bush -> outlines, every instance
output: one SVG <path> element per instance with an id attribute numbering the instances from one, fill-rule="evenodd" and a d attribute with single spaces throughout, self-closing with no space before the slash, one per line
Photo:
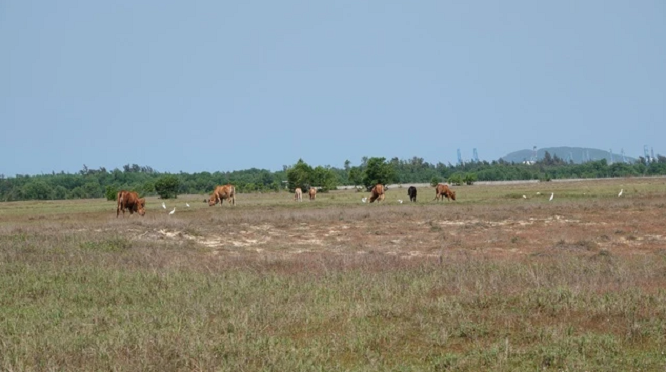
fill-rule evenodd
<path id="1" fill-rule="evenodd" d="M 52 199 L 51 194 L 51 190 L 49 186 L 45 182 L 39 181 L 34 181 L 26 184 L 23 188 L 22 192 L 25 199 L 32 200 L 48 200 Z"/>
<path id="2" fill-rule="evenodd" d="M 108 202 L 109 201 L 117 201 L 117 195 L 118 191 L 119 191 L 117 187 L 112 185 L 108 185 L 105 189 L 105 196 Z"/>
<path id="3" fill-rule="evenodd" d="M 474 173 L 467 173 L 463 178 L 463 182 L 467 185 L 473 185 L 473 183 L 477 181 L 477 175 Z"/>
<path id="4" fill-rule="evenodd" d="M 155 190 L 159 196 L 163 199 L 177 198 L 178 191 L 179 187 L 179 180 L 176 176 L 172 175 L 166 175 L 159 178 L 155 183 Z"/>
<path id="5" fill-rule="evenodd" d="M 459 186 L 463 183 L 463 177 L 462 173 L 455 173 L 449 177 L 448 182 L 449 184 Z"/>

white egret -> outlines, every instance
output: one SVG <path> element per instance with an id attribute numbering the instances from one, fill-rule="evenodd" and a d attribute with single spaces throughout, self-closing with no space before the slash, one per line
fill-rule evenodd
<path id="1" fill-rule="evenodd" d="M 366 203 L 367 198 L 365 196 L 363 199 L 362 197 L 362 202 L 365 203 Z"/>
<path id="2" fill-rule="evenodd" d="M 618 197 L 621 197 L 623 193 L 623 189 L 622 188 L 618 195 Z"/>
<path id="3" fill-rule="evenodd" d="M 162 202 L 162 208 L 165 209 L 166 209 L 166 206 L 164 202 Z"/>
<path id="4" fill-rule="evenodd" d="M 186 205 L 189 209 L 190 205 L 187 203 L 186 204 Z"/>
<path id="5" fill-rule="evenodd" d="M 552 201 L 554 196 L 554 193 L 552 192 L 550 197 L 549 200 L 550 201 Z"/>
<path id="6" fill-rule="evenodd" d="M 527 199 L 526 195 L 522 195 L 523 199 Z"/>
<path id="7" fill-rule="evenodd" d="M 171 215 L 175 213 L 176 208 L 175 206 L 173 210 L 169 212 L 169 215 Z"/>
<path id="8" fill-rule="evenodd" d="M 401 205 L 403 202 L 402 200 L 398 200 L 398 201 Z"/>

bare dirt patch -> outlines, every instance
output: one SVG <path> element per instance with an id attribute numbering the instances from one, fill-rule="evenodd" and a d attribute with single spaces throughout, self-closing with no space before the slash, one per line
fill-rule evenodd
<path id="1" fill-rule="evenodd" d="M 453 204 L 443 206 L 433 205 L 380 206 L 370 209 L 366 206 L 348 206 L 340 219 L 335 217 L 340 213 L 334 207 L 330 216 L 323 217 L 320 210 L 300 210 L 296 212 L 283 212 L 245 211 L 242 222 L 233 227 L 214 229 L 211 223 L 204 221 L 197 234 L 191 234 L 177 226 L 158 228 L 138 233 L 135 227 L 128 227 L 126 232 L 139 242 L 158 238 L 178 242 L 191 241 L 205 249 L 212 256 L 222 259 L 228 255 L 262 254 L 285 257 L 306 253 L 318 255 L 383 254 L 405 258 L 440 259 L 460 253 L 508 258 L 522 257 L 554 251 L 591 255 L 603 250 L 619 255 L 629 255 L 664 248 L 665 237 L 660 230 L 658 199 L 645 201 L 638 207 L 633 201 L 591 206 L 585 202 L 532 206 L 515 214 L 514 206 L 507 204 L 490 206 Z M 255 217 L 262 222 L 255 224 L 251 222 Z"/>

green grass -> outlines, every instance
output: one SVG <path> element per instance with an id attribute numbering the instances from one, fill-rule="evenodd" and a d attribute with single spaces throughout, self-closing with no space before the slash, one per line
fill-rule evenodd
<path id="1" fill-rule="evenodd" d="M 284 268 L 254 263 L 251 267 L 153 269 L 134 255 L 92 257 L 87 248 L 21 260 L 10 260 L 2 266 L 0 302 L 1 368 L 5 370 L 45 370 L 65 368 L 69 370 L 166 370 L 189 369 L 220 370 L 535 370 L 608 370 L 655 369 L 663 366 L 666 322 L 666 291 L 644 291 L 635 286 L 645 279 L 657 280 L 666 267 L 664 260 L 623 263 L 564 257 L 555 263 L 459 262 L 413 265 L 385 258 L 345 265 L 334 260 L 320 260 L 320 269 L 285 274 Z M 79 254 L 74 261 L 53 256 Z"/>

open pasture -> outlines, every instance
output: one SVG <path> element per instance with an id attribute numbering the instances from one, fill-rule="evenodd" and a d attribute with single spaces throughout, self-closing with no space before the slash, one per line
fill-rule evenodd
<path id="1" fill-rule="evenodd" d="M 434 202 L 434 188 L 419 187 L 417 203 L 410 203 L 406 187 L 389 189 L 384 203 L 362 204 L 368 193 L 349 190 L 318 194 L 316 201 L 295 202 L 289 193 L 238 194 L 235 205 L 207 207 L 207 195 L 183 195 L 174 200 L 147 199 L 146 216 L 128 215 L 117 219 L 115 202 L 92 200 L 0 203 L 0 370 L 175 370 L 284 371 L 315 370 L 363 371 L 592 370 L 663 370 L 666 363 L 666 178 L 636 178 L 626 179 L 455 187 L 457 202 Z"/>

